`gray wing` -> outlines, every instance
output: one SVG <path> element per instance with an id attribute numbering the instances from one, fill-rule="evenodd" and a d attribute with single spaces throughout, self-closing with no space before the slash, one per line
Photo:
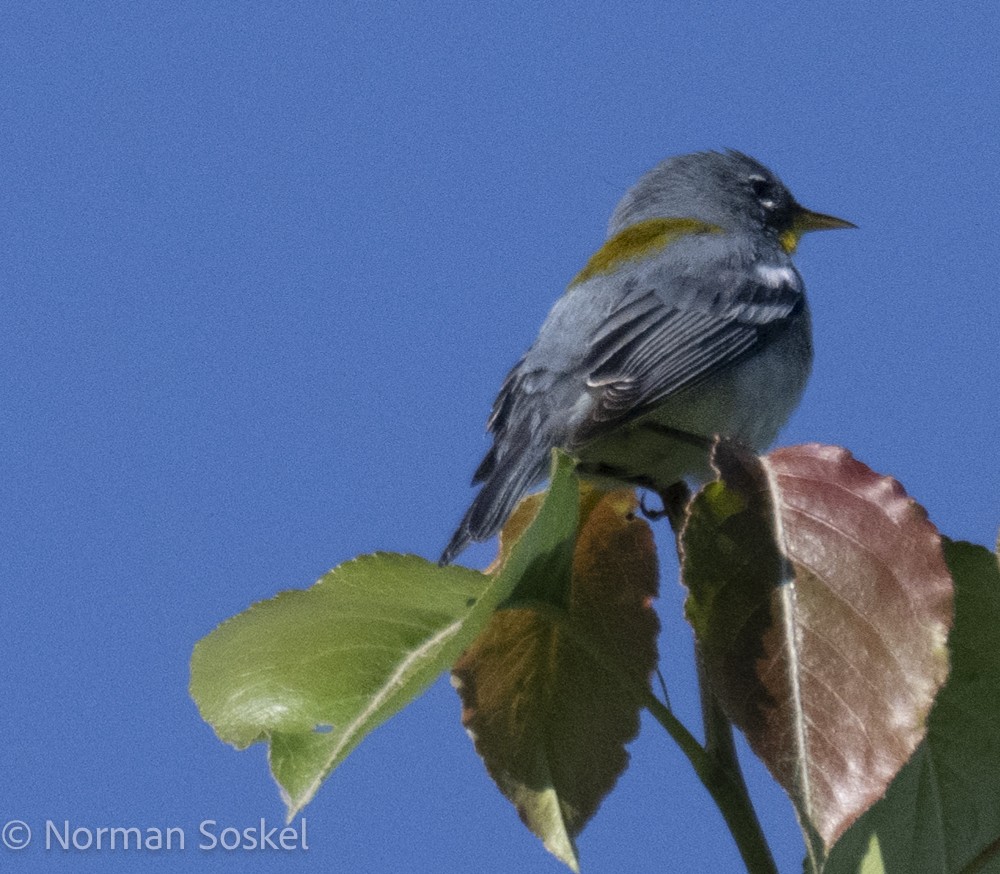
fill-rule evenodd
<path id="1" fill-rule="evenodd" d="M 644 414 L 670 395 L 696 385 L 761 348 L 785 328 L 804 306 L 803 286 L 797 272 L 788 264 L 754 271 L 724 271 L 710 287 L 702 283 L 685 295 L 675 295 L 681 302 L 666 304 L 659 288 L 635 283 L 595 336 L 582 367 L 594 401 L 588 420 L 575 429 L 575 442 L 582 442 Z"/>

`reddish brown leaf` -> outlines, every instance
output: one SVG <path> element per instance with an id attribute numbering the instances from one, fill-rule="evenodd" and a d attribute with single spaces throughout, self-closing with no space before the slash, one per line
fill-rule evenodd
<path id="1" fill-rule="evenodd" d="M 713 686 L 726 711 L 795 802 L 801 816 L 821 838 L 824 851 L 879 797 L 925 735 L 925 719 L 948 670 L 946 643 L 952 608 L 952 586 L 936 529 L 895 480 L 876 474 L 842 449 L 812 445 L 781 449 L 760 460 L 727 444 L 719 444 L 715 459 L 723 481 L 711 484 L 695 498 L 685 530 L 684 578 L 690 593 L 687 610 L 699 638 Z"/>
<path id="2" fill-rule="evenodd" d="M 581 503 L 581 525 L 573 558 L 568 612 L 529 605 L 498 611 L 487 628 L 453 668 L 453 679 L 463 702 L 463 720 L 492 778 L 516 807 L 523 821 L 542 839 L 548 849 L 575 869 L 574 840 L 628 764 L 624 745 L 638 732 L 640 707 L 622 686 L 621 675 L 646 683 L 655 666 L 658 621 L 651 604 L 657 590 L 658 571 L 652 535 L 645 521 L 635 516 L 636 500 L 630 492 L 616 492 L 599 497 L 585 494 Z M 525 526 L 523 515 L 515 514 L 504 540 Z"/>

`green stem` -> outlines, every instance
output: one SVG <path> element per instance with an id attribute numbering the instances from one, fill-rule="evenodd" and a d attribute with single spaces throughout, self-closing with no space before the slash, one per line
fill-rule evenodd
<path id="1" fill-rule="evenodd" d="M 701 647 L 695 642 L 695 656 L 699 689 L 701 699 L 703 727 L 705 740 L 703 745 L 707 753 L 715 758 L 730 769 L 741 782 L 742 774 L 740 769 L 733 737 L 732 726 L 712 688 L 707 672 Z"/>
<path id="2" fill-rule="evenodd" d="M 701 751 L 714 768 L 721 769 L 727 779 L 724 783 L 716 781 L 715 775 L 704 774 L 689 753 L 688 758 L 722 812 L 739 848 L 745 864 L 750 872 L 776 872 L 776 867 L 751 801 L 739 762 L 734 741 L 732 724 L 723 710 L 710 681 L 701 646 L 695 639 L 695 657 L 705 742 Z M 684 481 L 673 484 L 661 493 L 665 512 L 673 532 L 679 567 L 683 575 L 684 555 L 683 533 L 692 499 L 691 490 Z M 719 790 L 720 795 L 713 791 L 709 778 Z"/>
<path id="3" fill-rule="evenodd" d="M 643 704 L 651 714 L 671 736 L 685 755 L 722 814 L 736 843 L 747 870 L 753 874 L 778 874 L 777 868 L 746 789 L 738 763 L 733 767 L 708 753 L 671 711 L 660 702 L 648 689 Z"/>

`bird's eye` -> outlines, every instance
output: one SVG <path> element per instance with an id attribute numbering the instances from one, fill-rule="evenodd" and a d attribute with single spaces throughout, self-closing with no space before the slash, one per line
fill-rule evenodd
<path id="1" fill-rule="evenodd" d="M 768 210 L 773 209 L 776 205 L 776 198 L 773 184 L 763 176 L 755 175 L 749 177 L 749 183 L 754 196 L 763 207 Z"/>

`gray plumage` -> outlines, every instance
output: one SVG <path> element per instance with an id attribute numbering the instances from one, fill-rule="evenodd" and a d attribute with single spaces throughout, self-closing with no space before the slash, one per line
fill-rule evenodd
<path id="1" fill-rule="evenodd" d="M 651 219 L 693 219 L 701 224 L 649 252 L 609 259 L 581 275 L 553 306 L 534 343 L 505 379 L 486 425 L 494 440 L 472 481 L 483 484 L 440 559 L 447 564 L 470 542 L 495 535 L 524 493 L 546 477 L 551 448 L 563 447 L 579 458 L 579 472 L 609 483 L 664 488 L 682 478 L 703 478 L 709 475 L 703 439 L 718 433 L 737 438 L 758 450 L 770 444 L 799 400 L 808 376 L 812 355 L 810 324 L 803 283 L 789 256 L 801 232 L 827 227 L 849 227 L 849 223 L 803 209 L 774 175 L 755 160 L 736 152 L 706 152 L 670 158 L 646 174 L 621 200 L 609 223 L 609 240 Z"/>

